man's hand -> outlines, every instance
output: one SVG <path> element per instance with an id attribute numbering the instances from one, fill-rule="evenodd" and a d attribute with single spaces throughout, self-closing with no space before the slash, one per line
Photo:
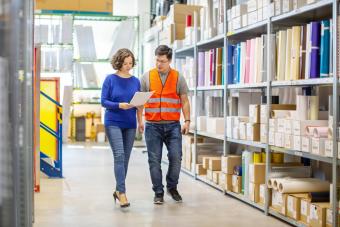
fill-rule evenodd
<path id="1" fill-rule="evenodd" d="M 128 103 L 119 103 L 119 108 L 125 110 L 127 110 L 133 108 L 134 106 Z"/>
<path id="2" fill-rule="evenodd" d="M 138 128 L 139 133 L 141 133 L 141 135 L 144 131 L 144 123 L 142 122 L 143 123 L 139 123 Z"/>
<path id="3" fill-rule="evenodd" d="M 184 134 L 188 134 L 189 133 L 190 125 L 190 121 L 186 121 L 182 126 L 181 133 Z"/>

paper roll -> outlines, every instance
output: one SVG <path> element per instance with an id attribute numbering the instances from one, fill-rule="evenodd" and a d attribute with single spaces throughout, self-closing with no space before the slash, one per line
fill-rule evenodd
<path id="1" fill-rule="evenodd" d="M 329 191 L 330 185 L 330 183 L 326 181 L 322 181 L 318 179 L 308 178 L 305 178 L 301 179 L 291 179 L 283 181 L 279 181 L 278 190 L 281 193 L 299 193 L 318 192 L 325 192 Z"/>
<path id="2" fill-rule="evenodd" d="M 272 118 L 287 118 L 287 117 L 289 113 L 288 112 L 290 111 L 284 110 L 272 110 L 270 116 Z"/>
<path id="3" fill-rule="evenodd" d="M 268 181 L 268 188 L 273 188 L 274 182 L 277 178 L 270 178 Z"/>
<path id="4" fill-rule="evenodd" d="M 317 126 L 307 126 L 306 129 L 306 133 L 307 135 L 312 137 L 313 135 L 314 137 L 314 129 L 317 129 L 319 127 Z"/>
<path id="5" fill-rule="evenodd" d="M 327 138 L 328 136 L 328 127 L 316 127 L 318 128 L 314 128 L 313 132 L 313 136 L 316 138 Z"/>
<path id="6" fill-rule="evenodd" d="M 273 189 L 275 190 L 279 190 L 280 185 L 285 182 L 290 180 L 288 179 L 290 178 L 276 178 L 273 183 Z"/>
<path id="7" fill-rule="evenodd" d="M 282 178 L 286 177 L 299 178 L 306 178 L 311 177 L 312 171 L 311 167 L 309 166 L 293 166 L 277 167 L 273 166 L 270 173 L 270 178 Z"/>
<path id="8" fill-rule="evenodd" d="M 319 111 L 319 97 L 317 96 L 308 96 L 309 102 L 308 115 L 308 119 L 311 120 L 317 120 L 320 118 L 318 117 Z"/>
<path id="9" fill-rule="evenodd" d="M 298 120 L 307 120 L 308 118 L 308 97 L 306 96 L 298 95 L 297 98 L 297 103 L 296 110 L 298 114 Z"/>

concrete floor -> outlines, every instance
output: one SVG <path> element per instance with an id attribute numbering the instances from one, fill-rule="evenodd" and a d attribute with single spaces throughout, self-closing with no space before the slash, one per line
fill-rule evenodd
<path id="1" fill-rule="evenodd" d="M 259 227 L 280 227 L 289 226 L 274 218 L 265 216 L 262 212 L 230 197 L 225 196 L 216 190 L 181 173 L 179 189 L 184 201 L 181 205 L 174 203 L 170 197 L 165 196 L 165 205 L 153 205 L 153 195 L 147 162 L 147 156 L 139 150 L 133 150 L 127 180 L 127 194 L 132 206 L 123 210 L 114 204 L 112 196 L 114 181 L 111 152 L 107 146 L 95 146 L 77 147 L 69 145 L 64 147 L 64 179 L 50 179 L 42 178 L 41 183 L 41 192 L 35 194 L 35 222 L 34 227 L 70 227 L 121 227 L 130 226 L 157 227 L 161 226 L 190 227 L 220 226 L 241 227 L 247 227 L 255 225 Z M 162 168 L 166 170 L 167 165 Z"/>

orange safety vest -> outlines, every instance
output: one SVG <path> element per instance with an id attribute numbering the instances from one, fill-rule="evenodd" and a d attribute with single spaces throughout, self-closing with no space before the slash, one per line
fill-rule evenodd
<path id="1" fill-rule="evenodd" d="M 149 88 L 150 91 L 155 91 L 151 97 L 145 105 L 145 119 L 148 121 L 159 121 L 163 120 L 172 121 L 180 121 L 181 106 L 182 108 L 180 97 L 177 93 L 177 85 L 179 74 L 176 70 L 170 69 L 168 76 L 164 85 L 164 87 L 162 83 L 159 73 L 157 69 L 152 69 L 149 73 L 149 79 L 150 83 Z"/>

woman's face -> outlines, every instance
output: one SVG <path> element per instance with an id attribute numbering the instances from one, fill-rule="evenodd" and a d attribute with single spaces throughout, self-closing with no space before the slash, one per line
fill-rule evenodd
<path id="1" fill-rule="evenodd" d="M 122 66 L 121 71 L 125 72 L 129 72 L 133 67 L 133 60 L 131 56 L 127 57 L 124 59 L 124 62 Z"/>

